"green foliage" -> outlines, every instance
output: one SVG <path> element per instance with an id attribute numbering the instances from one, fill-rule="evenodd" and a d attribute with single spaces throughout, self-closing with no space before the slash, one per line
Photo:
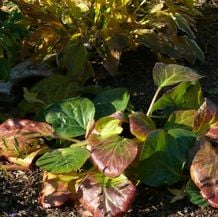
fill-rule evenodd
<path id="1" fill-rule="evenodd" d="M 33 56 L 38 60 L 42 60 L 47 54 L 54 53 L 58 53 L 60 68 L 65 69 L 68 75 L 75 80 L 86 80 L 93 75 L 89 61 L 96 53 L 100 58 L 105 67 L 111 75 L 116 75 L 118 72 L 119 61 L 122 53 L 127 50 L 134 49 L 140 45 L 145 45 L 162 57 L 177 59 L 183 58 L 192 63 L 197 59 L 204 62 L 204 56 L 201 50 L 194 40 L 195 38 L 193 17 L 201 14 L 193 6 L 194 3 L 179 0 L 175 1 L 170 0 L 160 1 L 153 0 L 145 1 L 138 0 L 134 1 L 126 0 L 122 1 L 108 0 L 100 0 L 96 1 L 88 0 L 84 1 L 68 0 L 55 1 L 47 0 L 42 1 L 36 0 L 32 1 L 26 0 L 11 0 L 18 5 L 25 17 L 25 21 L 31 31 L 30 36 L 24 40 L 23 47 L 23 53 Z"/>
<path id="2" fill-rule="evenodd" d="M 218 141 L 217 124 L 217 106 L 207 100 L 201 105 L 202 100 L 199 82 L 200 76 L 190 68 L 173 64 L 157 63 L 153 70 L 154 81 L 157 86 L 157 90 L 148 109 L 147 113 L 130 111 L 127 108 L 130 96 L 125 88 L 105 89 L 107 90 L 91 88 L 85 90 L 92 90 L 95 96 L 91 100 L 81 96 L 63 100 L 58 97 L 52 98 L 55 102 L 47 106 L 43 105 L 40 109 L 45 122 L 37 122 L 37 129 L 32 122 L 25 121 L 22 128 L 22 120 L 13 122 L 9 120 L 0 125 L 0 154 L 17 163 L 21 162 L 18 154 L 27 150 L 29 155 L 33 151 L 28 144 L 43 136 L 46 142 L 50 136 L 50 149 L 37 160 L 36 165 L 45 171 L 44 187 L 39 200 L 42 206 L 47 207 L 62 205 L 68 198 L 78 199 L 82 206 L 94 215 L 105 216 L 124 216 L 134 199 L 136 191 L 135 183 L 142 182 L 151 187 L 174 185 L 179 182 L 185 184 L 187 180 L 187 174 L 190 167 L 190 177 L 197 186 L 189 182 L 186 186 L 186 193 L 192 202 L 199 205 L 207 204 L 201 195 L 214 207 L 218 207 L 217 200 L 217 188 L 216 181 L 218 177 L 217 169 L 217 149 L 208 140 Z M 36 95 L 26 92 L 26 99 L 32 102 L 44 104 L 50 103 L 41 95 Z M 52 193 L 48 191 L 49 183 L 56 190 Z M 162 115 L 158 110 L 172 108 Z M 192 148 L 196 149 L 195 145 L 199 149 L 196 153 L 192 154 Z M 74 93 L 74 87 L 65 94 Z M 163 94 L 166 85 L 169 92 Z M 82 91 L 77 85 L 77 93 Z M 10 158 L 15 155 L 18 159 Z M 60 83 L 60 88 L 65 84 Z M 58 144 L 58 149 L 53 148 Z M 191 154 L 195 157 L 190 159 Z M 60 195 L 57 200 L 56 194 Z M 34 156 L 41 153 L 36 152 Z M 155 117 L 152 112 L 156 112 Z M 29 122 L 31 126 L 26 126 Z M 201 190 L 196 190 L 196 186 Z M 27 134 L 23 133 L 26 129 Z M 188 90 L 192 90 L 191 94 Z"/>
<path id="3" fill-rule="evenodd" d="M 18 60 L 19 54 L 20 45 L 19 44 L 22 38 L 27 35 L 27 31 L 24 25 L 22 25 L 22 16 L 21 12 L 17 10 L 18 9 L 12 7 L 9 11 L 4 11 L 0 9 L 0 58 L 0 80 L 8 80 L 10 76 L 9 74 L 10 70 L 10 68 L 16 64 Z"/>

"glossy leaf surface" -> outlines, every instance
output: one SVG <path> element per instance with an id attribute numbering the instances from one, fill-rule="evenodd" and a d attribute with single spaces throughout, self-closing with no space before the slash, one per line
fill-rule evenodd
<path id="1" fill-rule="evenodd" d="M 164 87 L 176 84 L 181 82 L 188 81 L 195 81 L 200 79 L 201 78 L 193 69 L 183 66 L 175 64 L 166 64 L 162 63 L 158 62 L 160 63 L 156 63 L 153 69 L 153 79 L 156 86 L 160 87 Z"/>
<path id="2" fill-rule="evenodd" d="M 96 109 L 96 114 L 97 118 L 104 117 L 102 116 L 110 115 L 118 111 L 124 111 L 127 107 L 130 97 L 129 93 L 128 92 L 125 88 L 115 88 L 113 89 L 104 91 L 95 97 L 94 102 Z"/>
<path id="3" fill-rule="evenodd" d="M 90 145 L 91 153 L 91 157 L 93 161 L 97 166 L 99 170 L 107 176 L 114 177 L 119 176 L 128 166 L 135 158 L 137 153 L 137 147 L 136 143 L 132 140 L 120 137 L 121 136 L 116 135 L 108 137 L 105 137 L 94 134 L 93 134 L 89 137 L 88 141 L 91 146 Z"/>
<path id="4" fill-rule="evenodd" d="M 53 137 L 54 135 L 54 131 L 52 127 L 48 124 L 44 122 L 38 122 L 25 119 L 8 119 L 7 121 L 3 122 L 0 126 L 0 155 L 9 156 L 13 157 L 13 156 L 17 157 L 28 154 L 29 153 L 38 149 L 40 146 L 39 138 L 42 137 Z"/>
<path id="5" fill-rule="evenodd" d="M 159 186 L 164 184 L 171 185 L 179 181 L 180 180 L 185 158 L 184 152 L 180 154 L 180 149 L 179 145 L 183 144 L 178 144 L 176 138 L 168 134 L 162 130 L 156 130 L 149 133 L 147 138 L 144 144 L 144 148 L 141 153 L 138 171 L 139 176 L 143 183 L 147 184 L 151 186 Z"/>
<path id="6" fill-rule="evenodd" d="M 123 175 L 115 178 L 109 178 L 100 173 L 92 173 L 87 175 L 87 176 L 82 182 L 79 186 L 78 191 L 78 196 L 80 201 L 84 207 L 92 213 L 94 217 L 103 217 L 124 216 L 124 213 L 129 209 L 132 202 L 135 196 L 136 190 L 135 186 Z"/>
<path id="7" fill-rule="evenodd" d="M 218 188 L 217 184 L 218 176 L 218 169 L 217 171 L 218 163 L 218 149 L 217 147 L 213 147 L 211 143 L 206 140 L 200 140 L 200 149 L 196 154 L 193 161 L 190 169 L 191 177 L 193 181 L 198 187 L 201 191 L 202 196 L 206 199 L 207 199 L 210 205 L 216 208 L 218 208 Z"/>
<path id="8" fill-rule="evenodd" d="M 45 154 L 38 159 L 36 164 L 42 169 L 52 173 L 66 173 L 80 169 L 89 157 L 90 155 L 88 150 L 84 148 L 73 146 L 69 148 L 59 149 L 53 151 Z"/>
<path id="9" fill-rule="evenodd" d="M 178 110 L 171 114 L 164 127 L 166 129 L 180 128 L 189 130 L 193 130 L 192 129 L 194 125 L 194 121 L 197 111 L 195 110 Z"/>
<path id="10" fill-rule="evenodd" d="M 93 103 L 89 100 L 85 98 L 73 98 L 66 100 L 58 104 L 53 104 L 47 108 L 44 112 L 46 122 L 50 123 L 54 128 L 56 132 L 60 137 L 65 138 L 70 138 L 85 135 L 88 122 L 94 119 L 95 109 Z"/>
<path id="11" fill-rule="evenodd" d="M 147 137 L 148 133 L 156 128 L 154 123 L 151 118 L 145 115 L 144 113 L 140 112 L 136 112 L 129 115 L 130 132 L 137 138 L 142 141 L 145 141 L 146 137 Z"/>
<path id="12" fill-rule="evenodd" d="M 171 90 L 165 94 L 164 94 L 157 100 L 152 108 L 152 111 L 161 110 L 163 110 L 164 115 L 169 115 L 173 112 L 177 110 L 186 109 L 198 109 L 202 102 L 202 92 L 199 83 L 182 82 L 176 87 Z"/>
<path id="13" fill-rule="evenodd" d="M 204 135 L 206 132 L 208 136 L 209 137 L 213 139 L 218 140 L 218 107 L 214 104 L 208 100 L 206 99 L 204 103 L 201 106 L 196 115 L 194 123 L 194 131 L 199 135 Z"/>

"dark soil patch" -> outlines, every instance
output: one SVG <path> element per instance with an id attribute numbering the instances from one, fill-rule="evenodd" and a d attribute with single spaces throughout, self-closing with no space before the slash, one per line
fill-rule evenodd
<path id="1" fill-rule="evenodd" d="M 38 206 L 37 199 L 42 178 L 40 170 L 36 169 L 32 171 L 18 171 L 10 172 L 0 171 L 0 217 L 58 217 L 74 217 L 79 216 L 73 207 L 70 203 L 61 208 L 45 209 Z M 99 82 L 102 84 L 117 87 L 125 87 L 129 89 L 132 97 L 132 102 L 137 110 L 142 110 L 146 111 L 155 90 L 151 75 L 151 71 L 156 60 L 155 56 L 151 54 L 149 50 L 141 47 L 137 52 L 130 52 L 123 56 L 121 63 L 120 70 L 123 74 L 115 78 L 108 78 Z M 218 217 L 218 210 L 210 207 L 204 208 L 200 208 L 190 203 L 186 200 L 179 201 L 171 204 L 172 195 L 165 189 L 152 189 L 145 186 L 138 186 L 138 194 L 131 210 L 126 215 L 126 217 L 139 217 L 143 216 L 152 217 Z M 218 8 L 205 8 L 205 17 L 200 19 L 198 23 L 198 31 L 199 43 L 205 53 L 206 60 L 205 64 L 195 63 L 194 68 L 205 77 L 201 81 L 205 96 L 211 99 L 214 103 L 218 104 Z"/>

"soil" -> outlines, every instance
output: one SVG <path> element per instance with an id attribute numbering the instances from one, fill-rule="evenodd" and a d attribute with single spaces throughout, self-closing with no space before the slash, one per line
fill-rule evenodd
<path id="1" fill-rule="evenodd" d="M 81 216 L 76 212 L 71 202 L 59 208 L 45 209 L 38 206 L 37 199 L 40 188 L 42 177 L 42 172 L 38 169 L 23 171 L 0 171 L 0 217 L 77 217 Z M 120 66 L 120 71 L 124 74 L 115 78 L 108 78 L 99 82 L 102 84 L 117 87 L 125 87 L 129 89 L 132 97 L 132 102 L 137 110 L 142 110 L 146 111 L 155 89 L 152 81 L 151 72 L 154 64 L 157 60 L 155 56 L 151 54 L 149 50 L 144 48 L 140 48 L 135 52 L 129 52 L 123 55 Z M 138 186 L 138 194 L 132 207 L 126 215 L 126 217 L 140 217 L 144 216 L 151 217 L 218 217 L 218 210 L 211 207 L 204 208 L 200 208 L 190 203 L 186 199 L 173 203 L 169 203 L 173 196 L 165 189 L 152 189 L 145 186 Z M 198 31 L 198 42 L 205 53 L 206 60 L 204 64 L 198 62 L 192 67 L 205 77 L 200 81 L 203 88 L 204 95 L 218 105 L 218 16 L 218 5 L 214 1 L 210 1 L 211 4 L 206 4 L 203 11 L 206 16 L 199 19 L 197 27 Z"/>

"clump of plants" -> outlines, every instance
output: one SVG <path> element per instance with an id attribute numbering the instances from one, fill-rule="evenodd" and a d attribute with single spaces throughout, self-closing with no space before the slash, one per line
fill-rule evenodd
<path id="1" fill-rule="evenodd" d="M 0 125 L 0 155 L 9 161 L 24 166 L 31 166 L 35 157 L 37 156 L 36 166 L 40 167 L 44 172 L 42 188 L 39 197 L 40 205 L 47 208 L 61 205 L 69 200 L 73 200 L 79 210 L 82 207 L 90 212 L 92 216 L 123 216 L 128 210 L 135 197 L 138 184 L 143 183 L 148 186 L 171 186 L 177 183 L 183 183 L 185 187 L 180 191 L 194 203 L 201 206 L 209 205 L 218 208 L 217 179 L 217 169 L 218 113 L 217 106 L 208 100 L 202 98 L 201 88 L 198 81 L 201 77 L 196 72 L 190 68 L 175 64 L 156 63 L 153 69 L 153 79 L 157 89 L 149 108 L 147 112 L 132 111 L 130 104 L 130 96 L 127 90 L 123 88 L 107 89 L 102 89 L 88 98 L 83 95 L 50 104 L 36 113 L 36 120 L 20 119 L 8 119 Z"/>
<path id="2" fill-rule="evenodd" d="M 13 5 L 8 2 L 7 3 L 0 5 L 0 38 L 0 80 L 8 80 L 10 76 L 10 68 L 16 64 L 19 60 L 20 44 L 21 40 L 26 36 L 27 36 L 27 30 L 22 22 L 22 15 L 20 11 Z"/>
<path id="3" fill-rule="evenodd" d="M 147 1 L 137 0 L 125 0 L 121 1 L 113 0 L 88 0 L 84 1 L 68 0 L 53 1 L 47 0 L 35 0 L 31 1 L 27 0 L 11 0 L 18 5 L 25 18 L 25 22 L 30 32 L 29 37 L 24 40 L 22 44 L 22 49 L 24 56 L 31 56 L 36 60 L 40 61 L 49 54 L 58 53 L 57 63 L 62 70 L 72 79 L 83 82 L 93 75 L 92 65 L 89 63 L 94 60 L 103 64 L 111 75 L 117 75 L 119 62 L 122 53 L 130 49 L 136 49 L 139 45 L 147 46 L 157 54 L 160 60 L 165 61 L 171 61 L 182 58 L 193 64 L 197 59 L 204 62 L 204 56 L 201 50 L 195 41 L 195 25 L 193 17 L 201 14 L 194 7 L 195 1 L 184 1 L 179 0 L 175 1 L 167 0 L 161 1 L 151 0 Z"/>

